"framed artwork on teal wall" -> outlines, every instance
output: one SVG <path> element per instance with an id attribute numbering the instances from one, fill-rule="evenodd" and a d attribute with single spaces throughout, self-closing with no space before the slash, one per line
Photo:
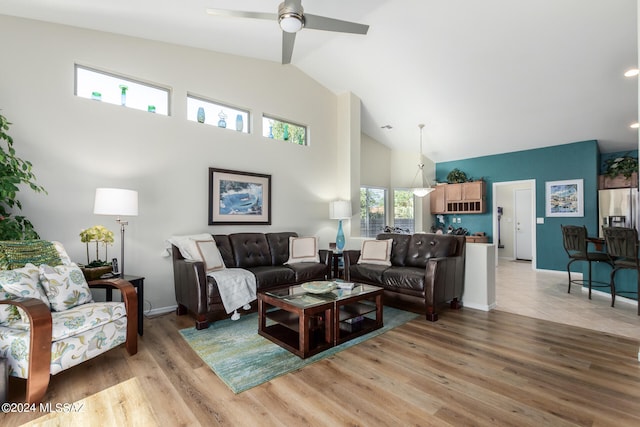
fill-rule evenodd
<path id="1" fill-rule="evenodd" d="M 584 217 L 583 179 L 573 179 L 575 180 L 553 181 L 546 181 L 546 217 Z"/>

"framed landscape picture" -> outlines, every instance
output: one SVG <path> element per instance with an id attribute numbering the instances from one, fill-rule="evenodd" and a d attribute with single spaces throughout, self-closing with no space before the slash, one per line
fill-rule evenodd
<path id="1" fill-rule="evenodd" d="M 212 168 L 209 168 L 209 225 L 254 224 L 267 225 L 271 224 L 271 175 Z"/>
<path id="2" fill-rule="evenodd" d="M 584 217 L 584 211 L 583 184 L 583 179 L 574 179 L 576 180 L 552 181 L 546 182 L 546 217 Z"/>

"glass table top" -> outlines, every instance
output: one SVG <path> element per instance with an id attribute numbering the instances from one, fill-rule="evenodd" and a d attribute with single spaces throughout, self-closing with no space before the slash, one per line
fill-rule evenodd
<path id="1" fill-rule="evenodd" d="M 371 285 L 355 283 L 353 289 L 346 289 L 336 288 L 328 292 L 322 293 L 312 293 L 304 289 L 304 284 L 270 290 L 266 291 L 265 294 L 276 298 L 285 300 L 289 303 L 299 307 L 305 308 L 325 304 L 329 302 L 337 301 L 351 297 L 363 295 L 375 292 L 383 288 Z"/>

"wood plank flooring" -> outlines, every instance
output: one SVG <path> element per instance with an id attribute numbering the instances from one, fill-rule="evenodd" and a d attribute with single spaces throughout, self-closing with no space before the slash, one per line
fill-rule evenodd
<path id="1" fill-rule="evenodd" d="M 159 424 L 163 426 L 303 426 L 384 426 L 389 425 L 450 426 L 640 426 L 640 363 L 637 358 L 640 341 L 634 338 L 534 318 L 500 310 L 485 312 L 464 308 L 458 311 L 445 309 L 435 324 L 420 318 L 333 356 L 235 396 L 184 342 L 177 330 L 194 325 L 191 319 L 170 314 L 145 321 L 145 335 L 140 341 L 138 355 L 130 357 L 120 348 L 53 377 L 45 401 L 55 403 L 75 402 L 135 378 Z M 0 425 L 15 426 L 37 420 L 45 413 L 0 414 Z M 589 300 L 578 291 L 566 294 L 566 277 L 546 278 L 546 274 L 534 273 L 555 285 L 572 301 Z M 12 379 L 10 396 L 13 401 L 21 401 L 24 392 L 23 381 Z M 632 329 L 635 318 L 630 317 L 620 324 L 626 329 Z M 120 402 L 115 398 L 110 409 L 116 413 L 122 410 Z M 593 300 L 585 305 L 606 305 L 606 301 Z M 501 265 L 498 278 L 506 276 Z M 78 425 L 89 425 L 83 417 Z M 91 425 L 101 425 L 99 418 Z M 501 308 L 509 306 L 499 301 Z"/>

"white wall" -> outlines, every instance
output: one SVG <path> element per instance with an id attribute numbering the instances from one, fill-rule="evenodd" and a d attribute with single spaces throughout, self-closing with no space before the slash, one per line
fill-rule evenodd
<path id="1" fill-rule="evenodd" d="M 351 192 L 350 183 L 336 178 L 337 144 L 348 143 L 353 130 L 345 137 L 338 133 L 338 97 L 291 66 L 70 27 L 0 16 L 0 39 L 4 40 L 2 62 L 0 66 L 0 110 L 13 124 L 10 130 L 19 156 L 32 162 L 39 183 L 47 189 L 49 195 L 40 195 L 24 189 L 20 194 L 24 214 L 34 223 L 42 238 L 61 241 L 76 262 L 85 262 L 85 249 L 77 236 L 81 229 L 97 224 L 106 225 L 118 235 L 109 257 L 119 255 L 120 242 L 116 219 L 92 214 L 95 187 L 119 187 L 138 190 L 140 216 L 130 218 L 126 233 L 126 272 L 145 276 L 147 310 L 175 305 L 171 259 L 161 257 L 166 238 L 174 234 L 206 232 L 225 233 L 240 231 L 293 231 L 319 235 L 323 248 L 335 239 L 335 223 L 328 219 L 328 202 Z M 272 175 L 272 226 L 207 226 L 208 167 L 218 167 Z M 172 116 L 167 117 L 74 97 L 74 70 L 75 62 L 85 65 L 118 73 L 171 88 Z M 258 132 L 249 135 L 186 121 L 186 91 L 252 110 L 252 129 L 259 130 L 262 112 L 290 119 L 309 126 L 311 143 L 308 147 L 265 139 Z"/>

